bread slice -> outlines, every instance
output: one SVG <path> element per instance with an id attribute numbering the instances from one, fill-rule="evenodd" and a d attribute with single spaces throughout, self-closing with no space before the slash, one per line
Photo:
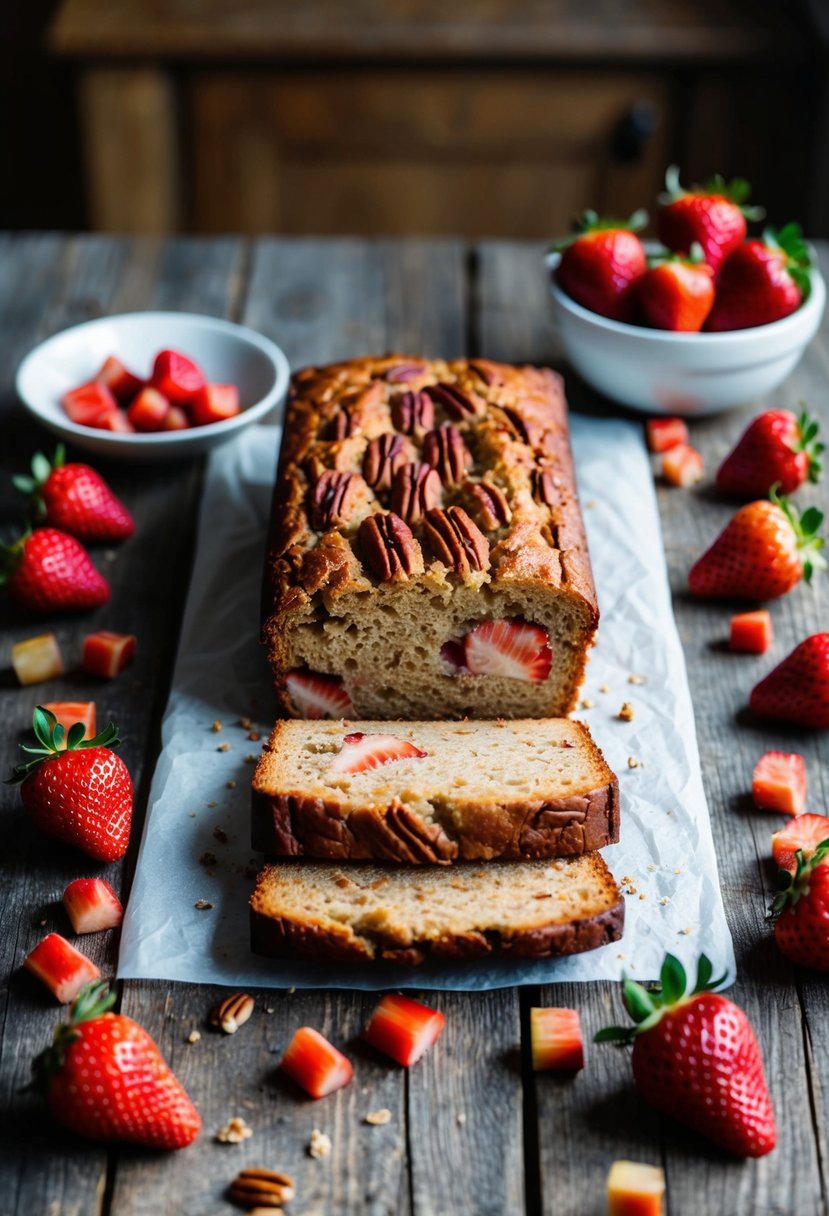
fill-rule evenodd
<path id="1" fill-rule="evenodd" d="M 253 784 L 253 847 L 273 857 L 306 856 L 329 859 L 380 860 L 422 864 L 491 859 L 515 860 L 581 855 L 619 839 L 619 784 L 584 725 L 565 719 L 446 722 L 388 722 L 282 721 L 277 724 L 256 769 Z M 367 755 L 367 763 L 385 758 L 385 762 L 359 771 L 341 771 L 359 765 Z"/>
<path id="2" fill-rule="evenodd" d="M 587 951 L 621 938 L 625 909 L 619 889 L 600 855 L 593 853 L 575 859 L 457 866 L 451 871 L 433 866 L 417 867 L 286 863 L 264 867 L 251 900 L 251 941 L 255 953 L 295 959 L 348 962 L 383 960 L 412 966 L 426 961 L 465 961 L 500 955 L 510 959 L 555 957 Z"/>

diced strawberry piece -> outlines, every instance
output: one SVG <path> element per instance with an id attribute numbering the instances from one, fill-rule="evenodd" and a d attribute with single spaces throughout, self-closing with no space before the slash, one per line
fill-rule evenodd
<path id="1" fill-rule="evenodd" d="M 58 643 L 54 634 L 48 633 L 23 640 L 12 645 L 11 652 L 12 667 L 20 684 L 25 686 L 55 678 L 64 673 L 64 664 Z"/>
<path id="2" fill-rule="evenodd" d="M 61 404 L 71 420 L 80 425 L 97 426 L 100 418 L 117 410 L 117 402 L 113 394 L 105 385 L 95 382 L 91 382 L 65 393 L 61 398 Z"/>
<path id="3" fill-rule="evenodd" d="M 81 721 L 85 727 L 84 738 L 93 738 L 96 733 L 96 706 L 94 701 L 88 702 L 44 702 L 43 707 L 51 712 L 55 717 L 58 723 L 63 726 L 67 735 L 72 725 Z"/>
<path id="4" fill-rule="evenodd" d="M 192 417 L 195 425 L 205 425 L 235 416 L 241 411 L 238 388 L 232 384 L 207 384 L 196 395 L 192 403 Z"/>
<path id="5" fill-rule="evenodd" d="M 29 954 L 22 965 L 40 979 L 60 1003 L 71 1003 L 85 984 L 100 978 L 100 971 L 94 963 L 57 933 L 49 933 Z"/>
<path id="6" fill-rule="evenodd" d="M 85 672 L 106 678 L 114 678 L 133 660 L 136 649 L 136 637 L 132 635 L 124 635 L 109 631 L 99 631 L 84 638 L 81 665 Z"/>
<path id="7" fill-rule="evenodd" d="M 76 934 L 83 934 L 114 928 L 121 924 L 123 917 L 123 907 L 118 897 L 112 888 L 105 880 L 98 878 L 81 878 L 70 883 L 64 892 L 63 901 L 69 919 Z"/>
<path id="8" fill-rule="evenodd" d="M 767 609 L 735 614 L 731 619 L 730 628 L 730 648 L 733 652 L 760 654 L 765 653 L 773 643 L 773 629 L 771 615 Z"/>
<path id="9" fill-rule="evenodd" d="M 206 378 L 199 367 L 189 357 L 172 350 L 163 350 L 156 356 L 150 383 L 171 402 L 185 404 L 192 402 L 206 383 Z"/>
<path id="10" fill-rule="evenodd" d="M 444 1014 L 402 995 L 388 994 L 382 998 L 372 1015 L 363 1035 L 365 1041 L 406 1068 L 419 1060 L 441 1035 L 445 1022 Z"/>
<path id="11" fill-rule="evenodd" d="M 804 759 L 800 754 L 771 751 L 764 754 L 755 767 L 752 779 L 752 789 L 755 805 L 760 809 L 775 811 L 798 817 L 805 809 L 807 789 L 807 774 Z"/>
<path id="12" fill-rule="evenodd" d="M 607 1185 L 608 1199 L 607 1216 L 664 1216 L 665 1176 L 662 1168 L 641 1163 L 620 1160 L 613 1163 L 609 1173 Z"/>
<path id="13" fill-rule="evenodd" d="M 318 1032 L 311 1027 L 301 1027 L 295 1033 L 282 1059 L 281 1068 L 312 1097 L 318 1099 L 348 1084 L 354 1075 L 351 1062 Z"/>
<path id="14" fill-rule="evenodd" d="M 689 432 L 686 424 L 681 418 L 652 418 L 646 424 L 646 435 L 648 448 L 653 453 L 663 453 L 679 445 L 687 445 L 689 441 Z"/>
<path id="15" fill-rule="evenodd" d="M 687 488 L 701 480 L 704 474 L 704 464 L 702 456 L 692 447 L 686 444 L 681 444 L 672 448 L 664 454 L 662 461 L 662 475 L 669 484 L 682 488 Z"/>
<path id="16" fill-rule="evenodd" d="M 171 405 L 164 419 L 161 429 L 167 431 L 176 431 L 190 428 L 191 423 L 187 413 L 180 405 Z"/>
<path id="17" fill-rule="evenodd" d="M 136 428 L 129 419 L 126 411 L 122 409 L 116 409 L 100 417 L 95 425 L 100 429 L 108 430 L 117 433 L 135 433 Z"/>
<path id="18" fill-rule="evenodd" d="M 161 430 L 170 407 L 169 399 L 153 387 L 145 387 L 134 398 L 127 411 L 127 418 L 136 430 L 142 432 L 153 432 Z"/>
<path id="19" fill-rule="evenodd" d="M 344 736 L 342 749 L 334 758 L 330 766 L 331 771 L 342 773 L 357 773 L 377 768 L 385 764 L 406 759 L 415 759 L 424 758 L 427 754 L 408 741 L 389 735 L 354 732 Z"/>
<path id="20" fill-rule="evenodd" d="M 771 838 L 773 858 L 778 868 L 787 870 L 794 874 L 796 870 L 796 853 L 801 850 L 806 858 L 812 856 L 820 844 L 829 839 L 829 816 L 810 813 L 805 813 L 790 820 L 785 827 L 774 833 Z"/>
<path id="21" fill-rule="evenodd" d="M 115 356 L 109 356 L 104 363 L 95 378 L 96 382 L 106 385 L 120 404 L 125 405 L 131 401 L 144 385 L 144 381 L 129 371 L 121 361 Z"/>
<path id="22" fill-rule="evenodd" d="M 584 1048 L 579 1014 L 577 1010 L 562 1008 L 531 1008 L 530 1015 L 532 1066 L 535 1071 L 574 1071 L 584 1068 Z"/>
<path id="23" fill-rule="evenodd" d="M 484 621 L 469 632 L 464 638 L 464 653 L 466 668 L 474 675 L 487 675 L 502 676 L 530 682 L 540 682 L 547 678 L 553 665 L 548 632 L 542 627 L 519 620 L 506 620 Z"/>
<path id="24" fill-rule="evenodd" d="M 331 675 L 298 669 L 288 673 L 285 678 L 286 687 L 297 710 L 306 720 L 315 720 L 325 718 L 342 718 L 353 717 L 354 709 L 350 698 L 339 677 Z"/>

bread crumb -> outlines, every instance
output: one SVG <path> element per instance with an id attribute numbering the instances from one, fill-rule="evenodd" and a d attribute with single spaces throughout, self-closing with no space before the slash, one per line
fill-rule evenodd
<path id="1" fill-rule="evenodd" d="M 586 710 L 594 707 L 595 703 L 592 699 L 588 698 L 584 698 L 581 702 L 581 708 Z"/>
<path id="2" fill-rule="evenodd" d="M 634 707 L 630 702 L 626 701 L 622 705 L 616 716 L 621 721 L 629 722 L 633 720 L 634 716 Z"/>
<path id="3" fill-rule="evenodd" d="M 245 757 L 245 762 L 250 763 L 256 763 L 257 759 L 256 754 L 248 753 Z"/>
<path id="4" fill-rule="evenodd" d="M 660 905 L 665 906 L 670 903 L 670 898 L 666 896 L 659 899 Z"/>
<path id="5" fill-rule="evenodd" d="M 385 1108 L 368 1113 L 363 1120 L 368 1124 L 374 1126 L 379 1126 L 387 1124 L 391 1121 L 391 1111 Z"/>
<path id="6" fill-rule="evenodd" d="M 195 901 L 194 906 L 197 910 L 209 910 L 214 907 L 213 903 L 202 899 L 198 899 L 200 900 Z"/>
<path id="7" fill-rule="evenodd" d="M 658 869 L 657 865 L 653 863 L 649 863 L 647 867 L 648 871 L 653 872 L 654 872 Z"/>
<path id="8" fill-rule="evenodd" d="M 216 825 L 213 829 L 212 836 L 218 841 L 223 844 L 228 843 L 228 836 L 225 830 L 220 825 Z"/>
<path id="9" fill-rule="evenodd" d="M 645 893 L 640 893 L 639 897 L 640 901 L 646 899 L 647 897 Z"/>
<path id="10" fill-rule="evenodd" d="M 466 1114 L 463 1112 L 461 1112 L 457 1115 L 456 1120 L 457 1124 L 461 1126 L 465 1125 L 467 1118 Z"/>
<path id="11" fill-rule="evenodd" d="M 620 953 L 618 954 L 617 955 L 617 959 L 623 961 L 626 959 L 626 955 L 624 953 Z"/>
<path id="12" fill-rule="evenodd" d="M 231 789 L 231 790 L 236 788 L 237 784 L 236 780 L 231 780 L 226 781 L 226 788 Z"/>
<path id="13" fill-rule="evenodd" d="M 673 870 L 674 875 L 681 875 L 682 873 L 682 869 L 683 868 L 679 867 Z"/>
<path id="14" fill-rule="evenodd" d="M 312 1158 L 317 1159 L 322 1159 L 330 1154 L 332 1147 L 332 1143 L 330 1137 L 315 1127 L 312 1131 L 307 1151 Z"/>
<path id="15" fill-rule="evenodd" d="M 189 817 L 194 818 L 196 817 L 196 813 L 197 812 L 193 811 L 189 813 Z"/>
<path id="16" fill-rule="evenodd" d="M 252 730 L 248 733 L 247 738 L 251 741 L 261 741 L 261 735 L 258 731 Z"/>
<path id="17" fill-rule="evenodd" d="M 628 683 L 632 685 L 641 685 L 647 683 L 647 677 L 637 674 L 630 674 L 628 677 Z"/>
<path id="18" fill-rule="evenodd" d="M 275 1008 L 273 1007 L 266 1007 L 264 1011 L 267 1015 L 271 1015 L 275 1012 Z"/>
<path id="19" fill-rule="evenodd" d="M 220 1143 L 227 1144 L 238 1144 L 253 1136 L 252 1129 L 241 1116 L 235 1116 L 229 1120 L 227 1124 L 216 1133 L 215 1140 Z"/>
<path id="20" fill-rule="evenodd" d="M 206 866 L 214 866 L 217 864 L 218 860 L 214 853 L 207 851 L 202 854 L 199 858 L 199 864 Z"/>
<path id="21" fill-rule="evenodd" d="M 644 767 L 643 762 L 638 758 L 631 755 L 628 758 L 627 762 L 629 769 L 635 769 Z"/>
<path id="22" fill-rule="evenodd" d="M 198 1030 L 194 1029 L 188 1034 L 186 1041 L 191 1044 L 194 1044 L 201 1040 L 201 1034 Z"/>
<path id="23" fill-rule="evenodd" d="M 224 753 L 228 752 L 231 746 L 227 741 L 217 747 L 217 751 Z"/>
<path id="24" fill-rule="evenodd" d="M 603 694 L 607 694 L 611 691 L 610 687 L 606 682 L 600 686 L 598 691 Z"/>
<path id="25" fill-rule="evenodd" d="M 247 731 L 253 729 L 254 724 L 252 720 L 248 717 L 242 717 L 239 722 L 241 728 Z"/>
<path id="26" fill-rule="evenodd" d="M 214 808 L 219 804 L 215 801 L 211 801 L 207 803 L 208 808 Z"/>
<path id="27" fill-rule="evenodd" d="M 690 935 L 694 930 L 690 927 L 686 927 L 678 931 L 680 935 Z"/>
<path id="28" fill-rule="evenodd" d="M 597 504 L 596 500 L 590 499 L 585 501 L 585 507 L 588 509 L 592 509 L 596 508 Z"/>
<path id="29" fill-rule="evenodd" d="M 218 733 L 223 729 L 223 725 L 222 721 L 217 719 L 213 723 L 211 729 L 214 733 Z"/>

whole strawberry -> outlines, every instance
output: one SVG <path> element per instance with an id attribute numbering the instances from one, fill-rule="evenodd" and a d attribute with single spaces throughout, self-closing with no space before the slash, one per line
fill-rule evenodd
<path id="1" fill-rule="evenodd" d="M 128 847 L 132 817 L 133 789 L 129 773 L 123 762 L 111 749 L 120 743 L 116 727 L 112 724 L 94 738 L 84 739 L 84 723 L 75 723 L 67 733 L 52 712 L 39 705 L 33 713 L 33 727 L 39 746 L 22 748 L 33 758 L 16 766 L 7 784 L 20 784 L 22 801 L 27 812 L 38 828 L 50 835 L 81 850 L 100 861 L 120 860 Z"/>
<path id="2" fill-rule="evenodd" d="M 666 192 L 660 196 L 661 207 L 657 219 L 658 237 L 673 252 L 688 254 L 695 243 L 700 246 L 706 262 L 716 274 L 729 254 L 744 240 L 747 232 L 747 220 L 763 219 L 763 208 L 744 206 L 751 189 L 748 182 L 738 178 L 727 184 L 719 174 L 702 187 L 686 190 L 680 186 L 678 166 L 670 166 L 666 174 Z"/>
<path id="3" fill-rule="evenodd" d="M 803 408 L 799 416 L 788 410 L 768 410 L 755 418 L 720 466 L 716 475 L 716 486 L 722 492 L 736 497 L 753 498 L 765 496 L 776 482 L 779 486 L 779 492 L 785 495 L 794 492 L 807 480 L 816 483 L 822 470 L 821 455 L 825 446 L 817 440 L 820 424 Z"/>
<path id="4" fill-rule="evenodd" d="M 715 293 L 713 269 L 703 260 L 699 245 L 695 244 L 689 257 L 672 256 L 654 262 L 638 282 L 638 300 L 646 320 L 654 327 L 679 332 L 699 332 L 713 305 Z"/>
<path id="5" fill-rule="evenodd" d="M 824 517 L 818 509 L 810 506 L 801 516 L 792 503 L 777 494 L 773 486 L 768 500 L 755 501 L 740 508 L 721 534 L 693 566 L 689 575 L 689 587 L 694 595 L 711 598 L 743 598 L 758 601 L 773 599 L 786 594 L 804 577 L 808 583 L 814 569 L 825 569 L 826 563 L 820 551 L 825 541 L 817 533 Z"/>
<path id="6" fill-rule="evenodd" d="M 159 1149 L 175 1150 L 189 1145 L 199 1133 L 202 1119 L 186 1092 L 164 1060 L 152 1038 L 141 1026 L 126 1016 L 110 1012 L 116 994 L 107 992 L 107 984 L 98 982 L 84 987 L 70 1008 L 68 1022 L 57 1025 L 52 1044 L 32 1062 L 36 1081 L 45 1093 L 47 1104 L 53 1117 L 79 1135 L 102 1141 L 127 1141 Z"/>
<path id="7" fill-rule="evenodd" d="M 661 969 L 661 990 L 654 993 L 627 979 L 623 986 L 623 1003 L 636 1024 L 632 1027 L 611 1027 L 597 1033 L 595 1040 L 633 1042 L 632 1066 L 635 1083 L 643 1098 L 658 1111 L 673 1117 L 739 1157 L 760 1157 L 772 1151 L 776 1142 L 775 1116 L 766 1084 L 758 1043 L 745 1012 L 715 990 L 724 980 L 711 981 L 713 967 L 704 955 L 700 957 L 696 985 L 686 996 L 687 977 L 680 961 L 668 954 Z"/>
<path id="8" fill-rule="evenodd" d="M 771 914 L 775 919 L 775 939 L 781 952 L 798 965 L 829 971 L 829 841 L 823 841 L 808 859 L 799 849 L 796 855 L 796 869 L 794 874 L 784 870 L 779 871 L 779 889 L 771 908 Z"/>
<path id="9" fill-rule="evenodd" d="M 805 242 L 799 225 L 791 222 L 778 233 L 773 229 L 766 229 L 762 240 L 749 240 L 738 246 L 723 265 L 719 277 L 714 305 L 705 325 L 707 332 L 730 331 L 772 323 L 793 313 L 809 295 L 811 288 L 810 271 L 813 264 L 813 255 Z"/>
<path id="10" fill-rule="evenodd" d="M 87 464 L 65 463 L 65 448 L 60 444 L 51 463 L 42 453 L 36 454 L 32 461 L 32 476 L 17 476 L 13 478 L 15 487 L 29 496 L 34 516 L 38 522 L 54 526 L 87 543 L 120 541 L 132 535 L 135 528 L 133 517 L 99 474 Z"/>
<path id="11" fill-rule="evenodd" d="M 0 585 L 5 584 L 11 598 L 22 607 L 32 612 L 44 614 L 58 612 L 87 610 L 109 602 L 110 585 L 94 566 L 88 554 L 79 541 L 65 532 L 47 526 L 25 534 L 13 545 L 0 547 Z"/>
<path id="12" fill-rule="evenodd" d="M 647 223 L 647 214 L 638 211 L 628 222 L 599 218 L 594 211 L 586 211 L 579 224 L 579 234 L 555 247 L 562 254 L 555 272 L 555 280 L 567 294 L 578 303 L 594 312 L 615 320 L 628 321 L 634 317 L 636 305 L 634 286 L 647 270 L 645 251 L 635 231 Z"/>
<path id="13" fill-rule="evenodd" d="M 750 695 L 750 709 L 765 718 L 790 722 L 812 729 L 829 729 L 829 632 L 813 634 L 799 644 L 772 672 L 755 686 Z"/>

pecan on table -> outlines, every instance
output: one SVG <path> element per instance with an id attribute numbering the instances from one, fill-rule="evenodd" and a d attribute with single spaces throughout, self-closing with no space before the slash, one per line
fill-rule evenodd
<path id="1" fill-rule="evenodd" d="M 228 1187 L 228 1198 L 240 1205 L 248 1208 L 261 1207 L 279 1207 L 291 1201 L 295 1195 L 295 1185 L 292 1177 L 278 1171 L 254 1167 L 241 1170 Z"/>
<path id="2" fill-rule="evenodd" d="M 392 510 L 408 524 L 413 525 L 421 521 L 427 510 L 442 505 L 442 485 L 437 470 L 428 464 L 411 462 L 402 465 L 396 470 L 392 487 L 391 502 Z"/>
<path id="3" fill-rule="evenodd" d="M 465 478 L 466 473 L 473 463 L 471 454 L 466 446 L 459 430 L 451 424 L 445 424 L 438 428 L 430 431 L 423 437 L 423 459 L 437 470 L 442 482 L 446 485 L 460 484 Z"/>
<path id="4" fill-rule="evenodd" d="M 485 570 L 489 564 L 489 542 L 464 510 L 456 505 L 445 510 L 433 509 L 428 511 L 424 519 L 424 535 L 435 556 L 456 573 L 465 579 L 471 572 Z"/>
<path id="5" fill-rule="evenodd" d="M 365 563 L 374 574 L 382 580 L 418 573 L 422 570 L 422 560 L 419 546 L 407 524 L 395 512 L 371 514 L 361 523 L 358 535 L 359 548 Z"/>

